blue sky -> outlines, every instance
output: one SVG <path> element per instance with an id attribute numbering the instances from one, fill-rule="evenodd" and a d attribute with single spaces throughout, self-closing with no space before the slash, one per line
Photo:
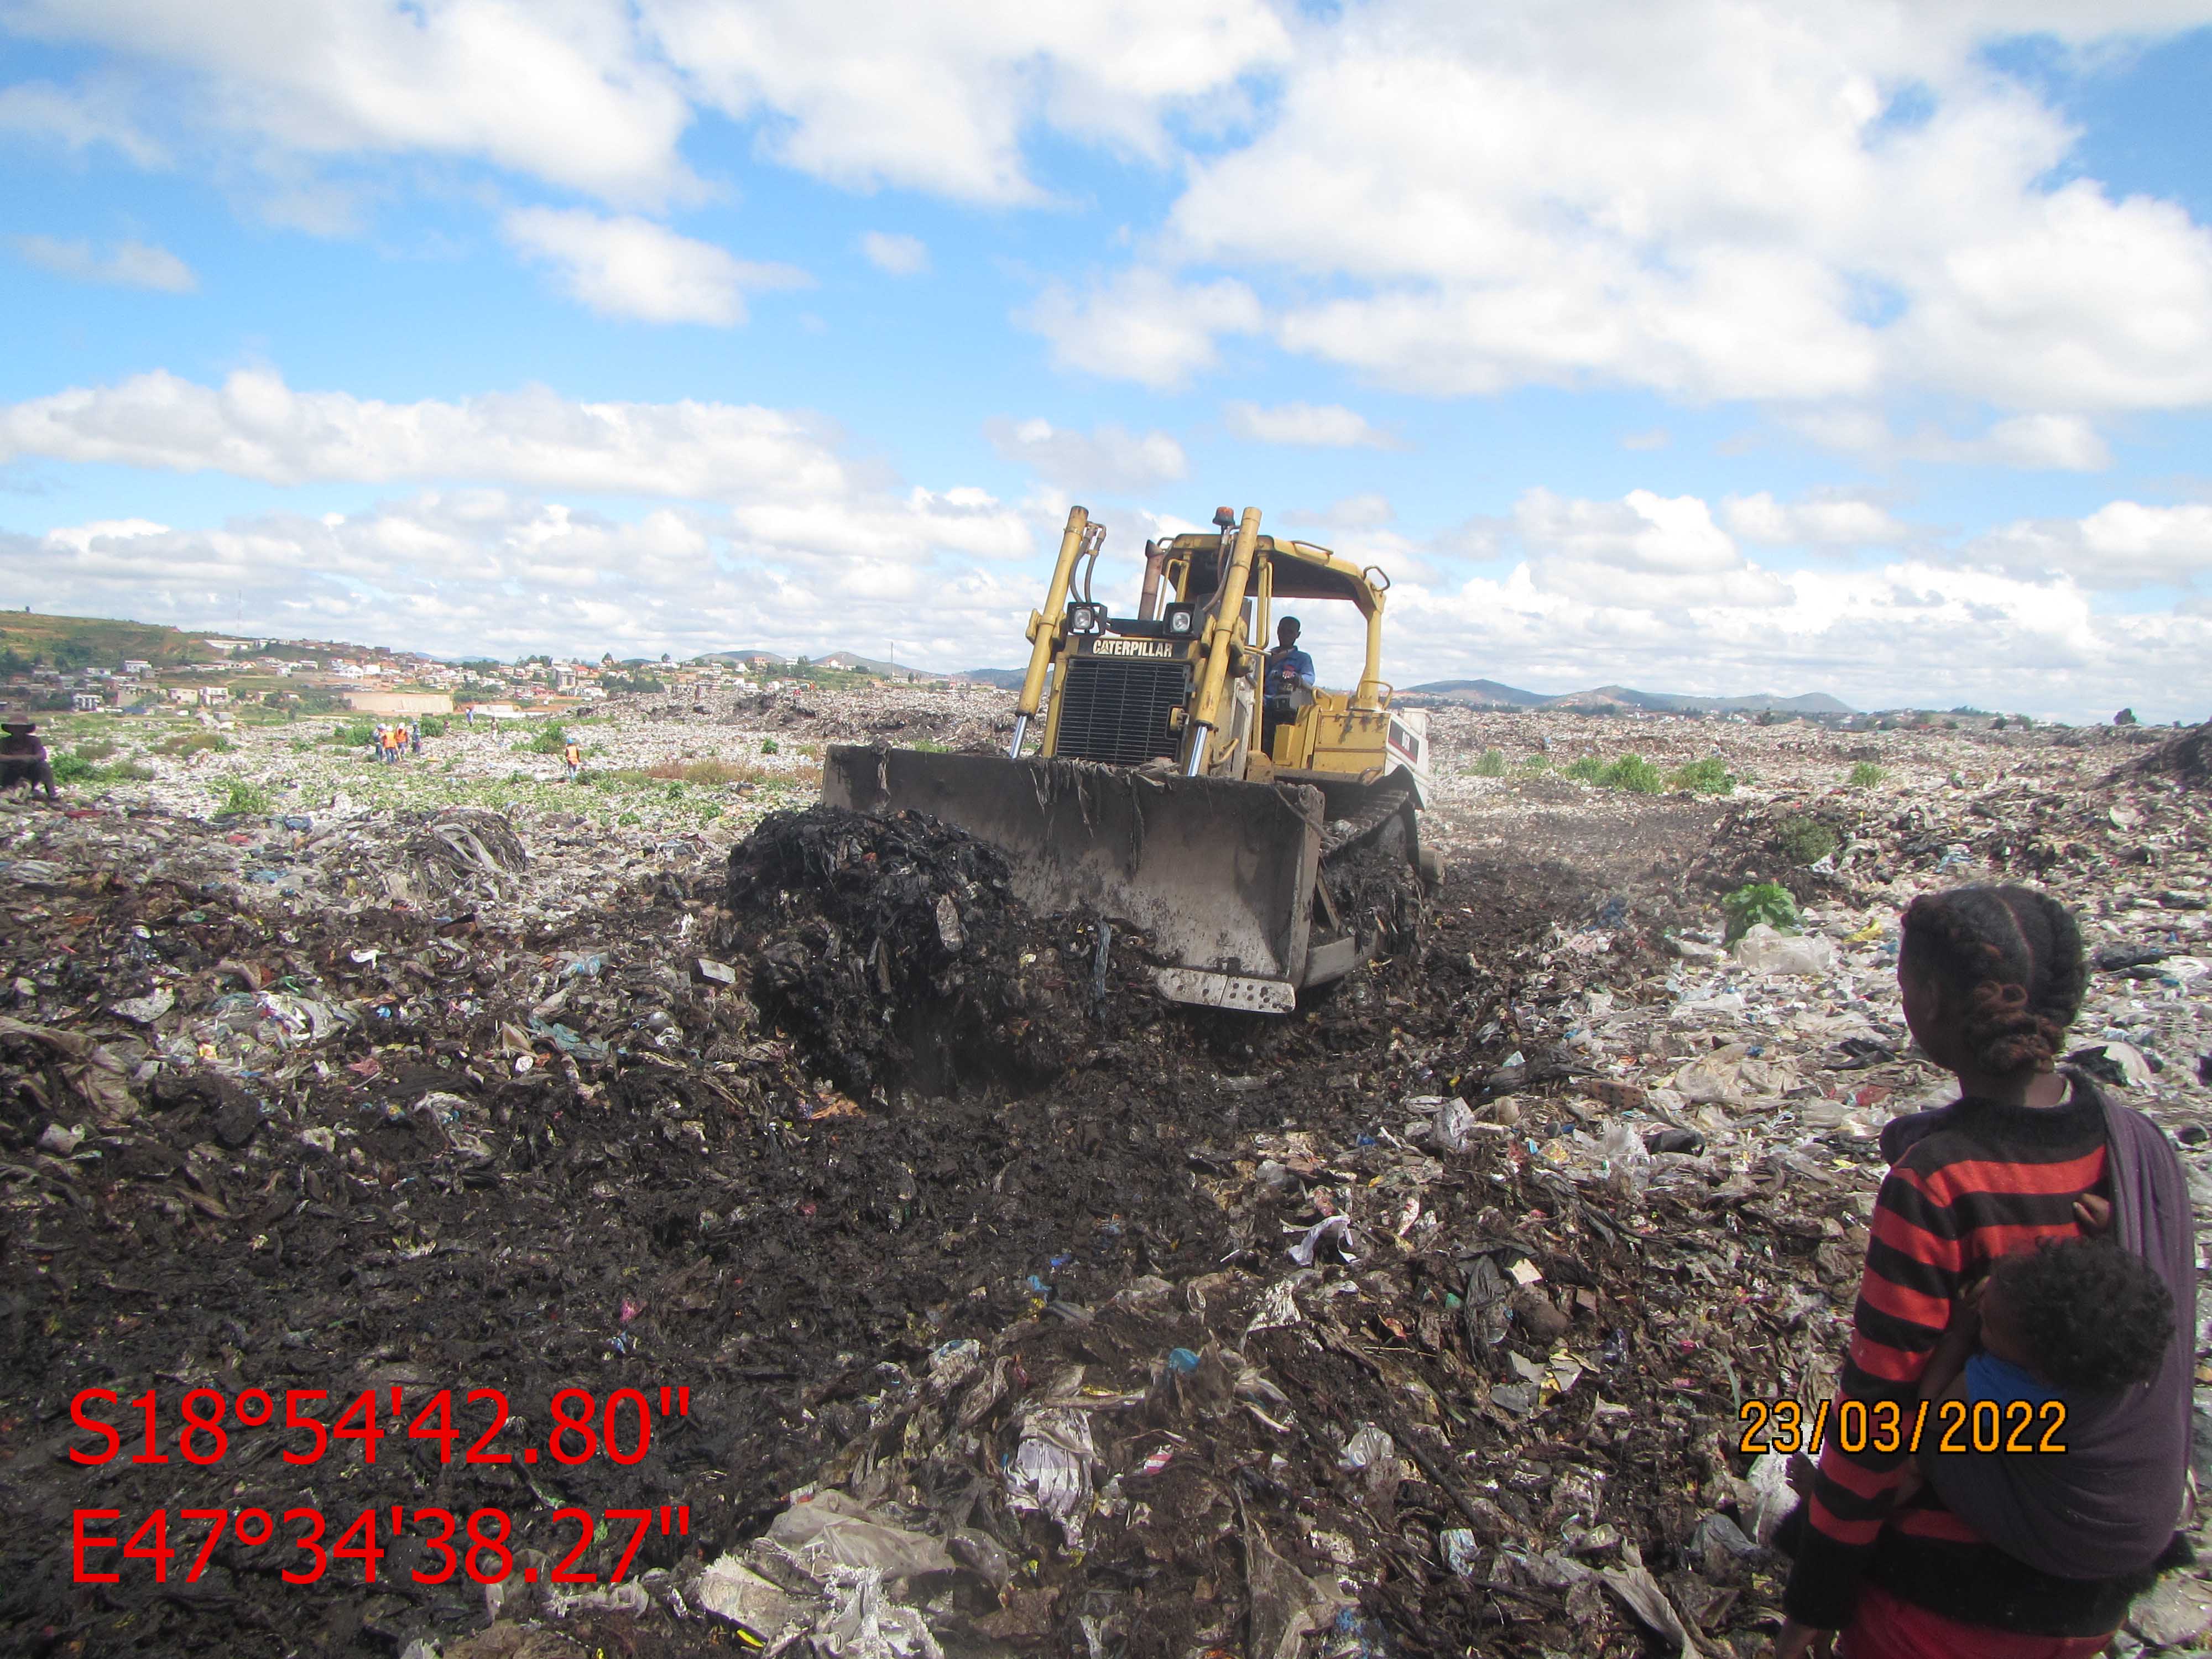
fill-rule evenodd
<path id="1" fill-rule="evenodd" d="M 0 291 L 14 327 L 0 366 L 0 604 L 477 653 L 852 648 L 950 669 L 1012 661 L 1069 503 L 1107 521 L 1117 592 L 1133 591 L 1143 539 L 1232 505 L 1390 571 L 1393 676 L 1724 692 L 1830 690 L 1862 707 L 1962 702 L 2064 717 L 2203 718 L 2211 683 L 2212 406 L 2212 1 L 1793 6 L 1127 0 L 1118 5 L 692 0 L 171 4 L 154 0 L 0 0 Z M 1355 658 L 1350 628 L 1309 617 L 1323 668 Z"/>

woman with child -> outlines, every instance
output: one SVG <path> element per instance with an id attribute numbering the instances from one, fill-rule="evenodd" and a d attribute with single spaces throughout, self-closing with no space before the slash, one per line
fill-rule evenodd
<path id="1" fill-rule="evenodd" d="M 1923 1401 L 1933 1402 L 1917 1457 L 1869 1436 L 1851 1453 L 1831 1435 L 1778 1542 L 1793 1555 L 1778 1659 L 2087 1659 L 2105 1650 L 2136 1596 L 2169 1559 L 2183 1512 L 2190 1448 L 2196 1275 L 2193 1218 L 2179 1158 L 2157 1127 L 2056 1060 L 2086 990 L 2087 964 L 2075 919 L 2047 895 L 2012 885 L 1972 887 L 1917 898 L 1905 913 L 1899 975 L 1907 1024 L 1928 1058 L 1959 1077 L 1960 1099 L 1888 1125 L 1882 1148 L 1892 1166 L 1879 1192 L 1838 1398 L 1914 1419 Z M 2046 1452 L 1939 1450 L 1936 1425 L 1981 1402 L 2036 1419 L 2035 1443 L 2057 1421 Z"/>

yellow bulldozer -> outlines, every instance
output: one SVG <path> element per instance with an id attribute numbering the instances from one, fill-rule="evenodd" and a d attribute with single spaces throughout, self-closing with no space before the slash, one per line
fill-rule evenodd
<path id="1" fill-rule="evenodd" d="M 1161 994 L 1175 1001 L 1265 1012 L 1291 1012 L 1299 990 L 1335 981 L 1370 958 L 1401 919 L 1374 896 L 1435 890 L 1443 866 L 1419 835 L 1431 771 L 1425 713 L 1398 708 L 1381 667 L 1381 625 L 1389 578 L 1317 546 L 1261 534 L 1259 510 L 1216 512 L 1213 530 L 1147 543 L 1137 614 L 1118 617 L 1091 593 L 1105 531 L 1077 506 L 1068 518 L 1044 606 L 1028 623 L 1031 649 L 1007 756 L 940 753 L 860 745 L 831 746 L 824 763 L 824 801 L 874 815 L 913 809 L 993 842 L 1009 859 L 1016 894 L 1040 914 L 1091 908 L 1146 935 Z M 1350 605 L 1364 622 L 1365 658 L 1355 688 L 1346 693 L 1300 684 L 1271 699 L 1267 676 L 1270 616 L 1290 600 Z"/>

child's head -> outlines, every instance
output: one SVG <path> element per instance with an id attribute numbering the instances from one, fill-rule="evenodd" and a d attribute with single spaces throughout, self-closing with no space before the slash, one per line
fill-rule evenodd
<path id="1" fill-rule="evenodd" d="M 2102 1393 L 2148 1382 L 2155 1376 L 2174 1331 L 2174 1306 L 2166 1285 L 2145 1258 L 2104 1240 L 2073 1238 L 2004 1257 L 1996 1262 L 1980 1303 L 1983 1345 L 1992 1353 L 2027 1368 L 2059 1389 Z"/>
<path id="2" fill-rule="evenodd" d="M 1946 1068 L 2002 1076 L 2051 1070 L 2066 1030 L 2078 1012 L 2087 976 L 2079 929 L 2067 908 L 2047 896 L 2015 884 L 1964 887 L 1916 898 L 1905 913 L 1899 974 L 1908 1024 L 1924 1050 Z"/>

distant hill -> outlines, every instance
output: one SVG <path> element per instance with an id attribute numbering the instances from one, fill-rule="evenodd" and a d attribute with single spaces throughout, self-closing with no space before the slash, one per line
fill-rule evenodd
<path id="1" fill-rule="evenodd" d="M 1024 681 L 1026 670 L 1022 669 L 979 668 L 959 672 L 950 677 L 955 680 L 987 684 L 1003 690 L 1019 690 Z"/>
<path id="2" fill-rule="evenodd" d="M 1409 688 L 1413 692 L 1480 706 L 1515 706 L 1529 708 L 1550 701 L 1547 696 L 1487 679 L 1438 681 Z"/>
<path id="3" fill-rule="evenodd" d="M 163 668 L 213 660 L 221 654 L 194 635 L 168 626 L 112 619 L 47 615 L 19 611 L 0 611 L 0 649 L 25 661 L 67 669 L 92 667 L 114 669 L 125 659 L 142 659 Z"/>
<path id="4" fill-rule="evenodd" d="M 848 651 L 838 651 L 819 658 L 809 659 L 811 663 L 817 665 L 899 678 L 913 676 L 933 679 L 948 678 L 939 672 L 926 670 L 913 665 L 900 665 L 889 661 L 866 658 Z"/>
<path id="5" fill-rule="evenodd" d="M 1858 712 L 1829 694 L 1814 693 L 1785 696 L 1769 692 L 1732 697 L 1719 697 L 1621 691 L 1621 698 L 1647 698 L 1636 706 L 1673 710 L 1700 709 L 1723 712 L 1754 712 L 1773 710 L 1806 714 L 1844 714 Z"/>
<path id="6" fill-rule="evenodd" d="M 914 665 L 868 658 L 850 651 L 838 650 L 823 655 L 805 657 L 808 666 L 902 678 L 913 674 L 931 679 L 949 677 Z M 719 662 L 750 668 L 794 666 L 798 658 L 764 649 L 755 648 L 702 654 L 691 659 L 697 662 Z"/>
<path id="7" fill-rule="evenodd" d="M 1651 693 L 1613 684 L 1547 696 L 1487 680 L 1447 680 L 1409 687 L 1410 693 L 1443 698 L 1479 707 L 1516 706 L 1528 708 L 1588 708 L 1608 706 L 1635 708 L 1649 712 L 1753 712 L 1771 709 L 1807 714 L 1856 713 L 1834 696 L 1821 692 L 1788 696 L 1766 692 L 1732 697 L 1682 694 Z"/>

